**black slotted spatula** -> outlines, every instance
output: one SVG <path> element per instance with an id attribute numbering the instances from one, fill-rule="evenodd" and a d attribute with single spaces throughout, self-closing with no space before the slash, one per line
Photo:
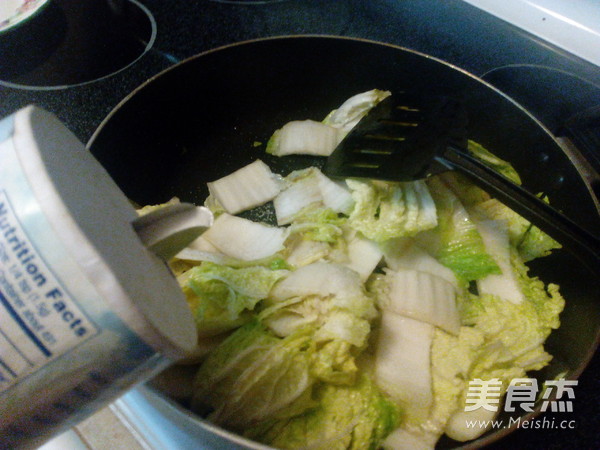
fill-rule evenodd
<path id="1" fill-rule="evenodd" d="M 346 136 L 328 159 L 323 169 L 324 173 L 333 178 L 362 178 L 392 181 L 414 181 L 451 170 L 457 170 L 466 175 L 477 185 L 555 239 L 566 249 L 570 251 L 596 273 L 600 273 L 600 240 L 538 197 L 497 172 L 471 155 L 466 149 L 467 139 L 467 113 L 459 101 L 446 97 L 429 97 L 419 98 L 402 95 L 390 96 L 374 107 Z"/>

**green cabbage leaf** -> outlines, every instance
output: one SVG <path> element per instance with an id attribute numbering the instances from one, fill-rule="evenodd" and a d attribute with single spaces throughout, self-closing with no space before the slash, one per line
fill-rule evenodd
<path id="1" fill-rule="evenodd" d="M 300 398 L 314 383 L 315 379 L 310 373 L 310 363 L 314 350 L 309 330 L 303 329 L 283 339 L 277 337 L 257 320 L 252 320 L 232 333 L 227 339 L 211 352 L 201 366 L 195 378 L 194 389 L 193 408 L 198 412 L 209 411 L 209 418 L 212 422 L 237 430 L 242 430 L 262 420 L 286 413 L 291 403 Z"/>
<path id="2" fill-rule="evenodd" d="M 381 441 L 397 426 L 399 419 L 399 411 L 396 405 L 383 396 L 369 377 L 363 374 L 354 386 L 340 386 L 325 384 L 316 386 L 313 394 L 318 406 L 309 409 L 302 414 L 289 418 L 264 422 L 246 431 L 246 436 L 277 448 L 288 449 L 308 448 L 313 449 L 352 449 L 359 450 L 380 448 Z"/>
<path id="3" fill-rule="evenodd" d="M 501 274 L 500 269 L 494 260 L 486 251 L 484 243 L 475 224 L 458 198 L 438 179 L 429 180 L 432 195 L 435 201 L 438 213 L 438 227 L 433 231 L 435 242 L 429 245 L 432 253 L 443 265 L 452 269 L 458 279 L 466 282 L 479 279 L 491 274 Z"/>
<path id="4" fill-rule="evenodd" d="M 398 183 L 375 181 L 368 181 L 349 179 L 346 183 L 351 190 L 355 205 L 348 219 L 348 224 L 367 238 L 380 242 L 399 237 L 413 236 L 422 231 L 434 228 L 437 224 L 436 206 L 425 183 L 421 181 Z"/>
<path id="5" fill-rule="evenodd" d="M 188 270 L 180 280 L 189 305 L 194 315 L 198 331 L 201 336 L 215 335 L 236 328 L 252 318 L 251 312 L 259 301 L 267 297 L 274 284 L 288 273 L 286 269 L 275 270 L 262 266 L 255 266 L 236 268 L 204 261 L 203 263 Z"/>
<path id="6" fill-rule="evenodd" d="M 544 343 L 551 331 L 560 325 L 559 315 L 564 306 L 564 300 L 558 290 L 558 286 L 552 284 L 546 285 L 538 278 L 529 276 L 527 268 L 516 255 L 512 261 L 526 300 L 518 304 L 490 295 L 479 296 L 472 294 L 462 304 L 463 324 L 458 335 L 454 336 L 437 328 L 432 342 L 431 353 L 433 404 L 429 418 L 422 424 L 404 424 L 411 433 L 431 442 L 432 434 L 438 436 L 444 433 L 452 417 L 459 417 L 463 421 L 464 411 L 469 380 L 480 379 L 485 380 L 500 379 L 504 392 L 512 379 L 527 377 L 527 372 L 543 369 L 553 357 L 544 350 Z M 451 435 L 473 438 L 472 431 L 467 429 L 466 423 L 457 420 L 452 423 Z"/>

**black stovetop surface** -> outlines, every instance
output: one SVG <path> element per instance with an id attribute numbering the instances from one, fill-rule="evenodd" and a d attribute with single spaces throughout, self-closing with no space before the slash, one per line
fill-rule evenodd
<path id="1" fill-rule="evenodd" d="M 152 47 L 131 65 L 111 75 L 91 82 L 57 89 L 18 87 L 18 80 L 0 81 L 0 118 L 30 103 L 34 103 L 56 114 L 83 142 L 87 142 L 104 117 L 132 90 L 146 80 L 176 62 L 209 49 L 235 42 L 270 36 L 312 34 L 351 36 L 392 43 L 443 59 L 494 84 L 525 106 L 552 131 L 559 134 L 567 121 L 578 114 L 598 108 L 600 104 L 600 68 L 565 52 L 459 0 L 292 0 L 263 4 L 228 4 L 202 0 L 173 1 L 155 0 L 138 0 L 154 17 L 157 32 Z M 552 429 L 518 430 L 493 448 L 600 448 L 600 433 L 597 428 L 600 418 L 600 358 L 598 354 L 580 379 L 573 413 L 561 413 L 557 419 L 575 420 L 575 430 Z M 54 0 L 54 8 L 67 10 L 82 2 L 73 0 Z M 114 71 L 111 61 L 95 58 L 94 64 Z M 31 48 L 40 45 L 33 34 L 24 39 Z M 0 34 L 0 76 L 3 72 L 2 41 Z M 34 82 L 44 86 L 44 70 Z M 30 52 L 24 51 L 22 56 L 27 62 Z M 45 73 L 53 73 L 49 67 Z"/>

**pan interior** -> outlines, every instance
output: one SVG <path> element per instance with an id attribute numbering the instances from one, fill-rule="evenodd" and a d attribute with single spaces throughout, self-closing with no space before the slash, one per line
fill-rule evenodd
<path id="1" fill-rule="evenodd" d="M 469 137 L 514 164 L 530 190 L 548 194 L 553 204 L 577 222 L 591 230 L 600 228 L 598 213 L 587 189 L 577 171 L 553 139 L 528 113 L 502 94 L 474 77 L 435 59 L 405 49 L 359 40 L 324 37 L 291 37 L 255 41 L 231 46 L 194 57 L 163 73 L 136 91 L 111 114 L 92 139 L 89 147 L 128 196 L 139 204 L 157 204 L 176 196 L 183 200 L 202 204 L 207 195 L 206 182 L 217 179 L 259 158 L 268 164 L 274 172 L 284 175 L 295 169 L 323 163 L 314 157 L 278 158 L 265 154 L 265 145 L 274 130 L 291 120 L 322 119 L 336 106 L 353 94 L 375 88 L 388 90 L 462 95 L 470 115 Z M 600 324 L 600 291 L 597 281 L 569 254 L 559 252 L 532 264 L 532 273 L 547 281 L 560 284 L 568 304 L 561 318 L 562 326 L 548 340 L 547 349 L 556 358 L 538 377 L 545 380 L 565 371 L 574 375 L 581 371 L 595 350 Z M 263 208 L 252 218 L 267 221 L 274 219 L 269 208 Z M 498 435 L 484 435 L 478 443 L 487 444 Z M 439 442 L 440 447 L 452 447 L 457 444 L 448 440 Z"/>

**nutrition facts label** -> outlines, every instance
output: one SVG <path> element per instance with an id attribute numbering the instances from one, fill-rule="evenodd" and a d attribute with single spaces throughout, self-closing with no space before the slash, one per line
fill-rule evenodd
<path id="1" fill-rule="evenodd" d="M 56 358 L 98 333 L 98 329 L 79 307 L 37 251 L 20 223 L 6 191 L 0 189 L 0 392 L 5 390 L 22 378 L 34 372 Z"/>

